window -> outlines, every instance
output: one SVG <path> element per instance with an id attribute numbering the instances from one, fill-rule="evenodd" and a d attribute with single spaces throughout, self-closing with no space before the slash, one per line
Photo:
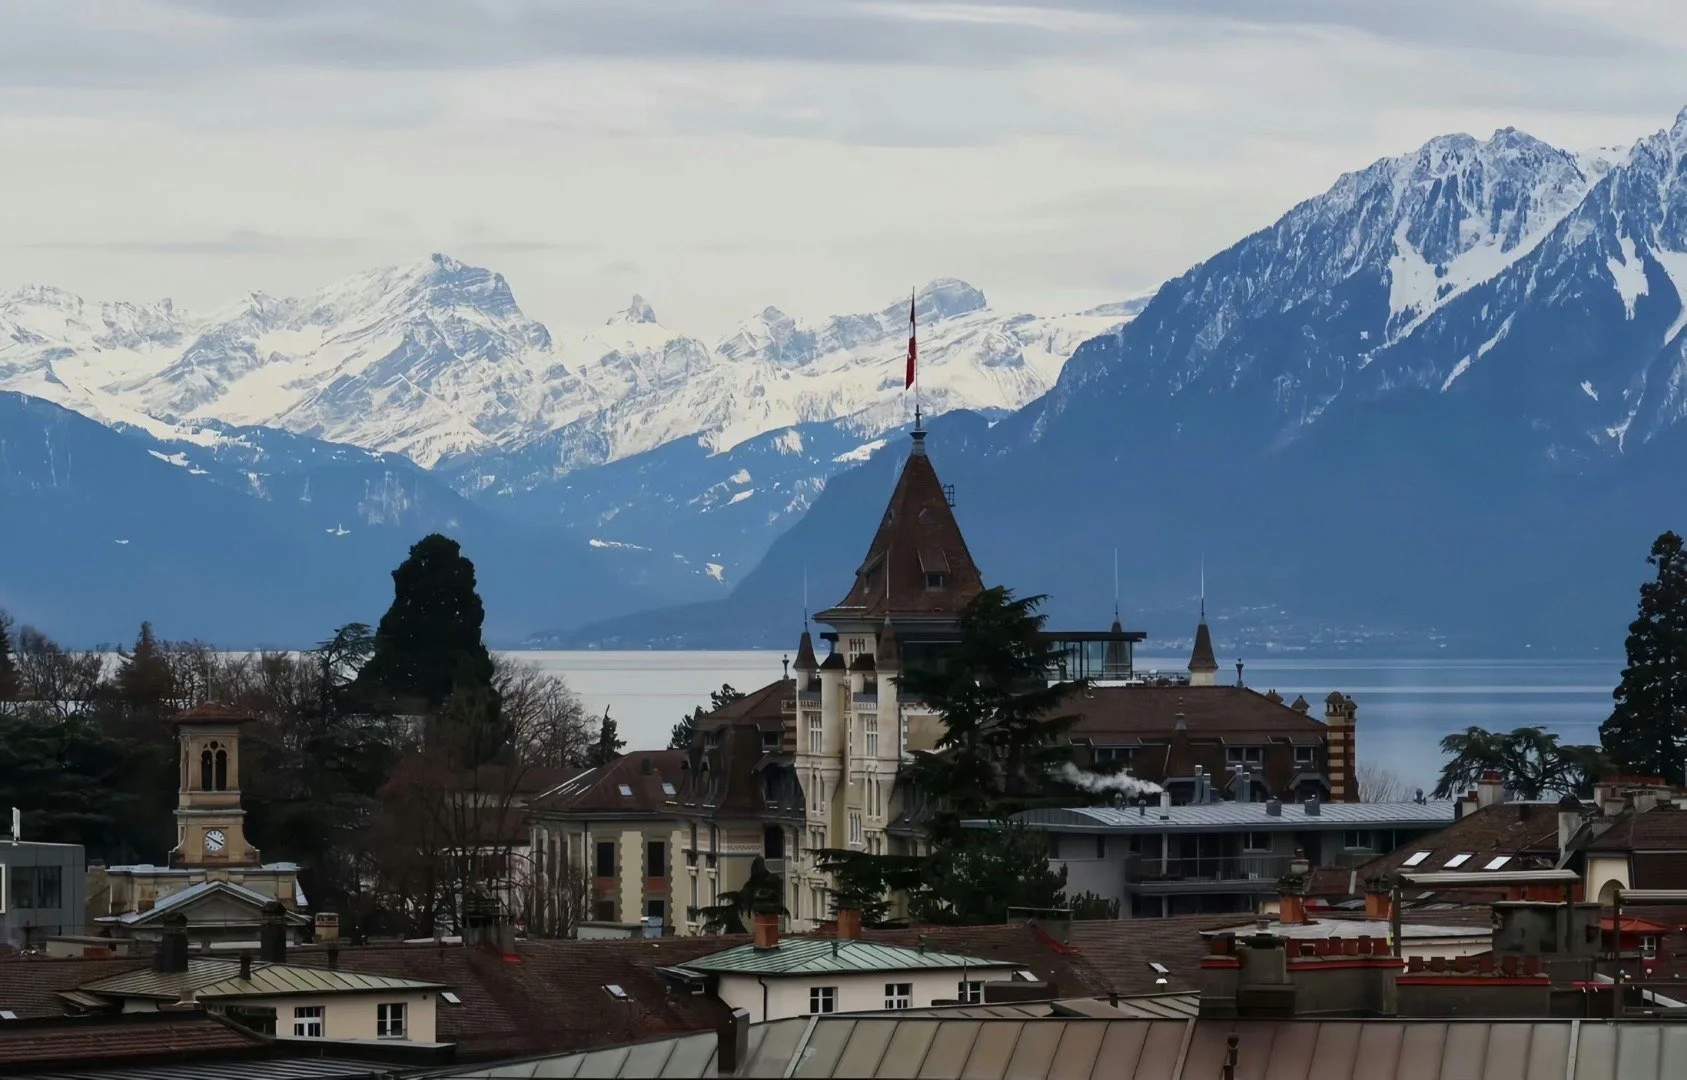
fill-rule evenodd
<path id="1" fill-rule="evenodd" d="M 982 1004 L 984 1000 L 984 981 L 961 981 L 958 985 L 958 1001 L 963 1004 Z"/>
<path id="2" fill-rule="evenodd" d="M 607 994 L 618 1001 L 626 1001 L 630 1000 L 630 996 L 620 984 L 604 984 L 603 988 Z"/>
<path id="3" fill-rule="evenodd" d="M 666 842 L 658 840 L 647 842 L 646 873 L 648 877 L 668 877 L 668 871 Z"/>
<path id="4" fill-rule="evenodd" d="M 1095 836 L 1095 859 L 1106 859 L 1106 837 L 1099 834 Z"/>
<path id="5" fill-rule="evenodd" d="M 1484 870 L 1492 871 L 1500 869 L 1511 860 L 1512 856 L 1507 855 L 1493 858 L 1484 866 Z"/>
<path id="6" fill-rule="evenodd" d="M 645 914 L 647 918 L 660 921 L 665 919 L 666 908 L 665 901 L 661 899 L 651 899 L 646 901 L 645 908 Z"/>
<path id="7" fill-rule="evenodd" d="M 234 1005 L 223 1008 L 222 1013 L 232 1021 L 248 1029 L 260 1034 L 273 1037 L 277 1034 L 277 1019 L 275 1007 Z"/>
<path id="8" fill-rule="evenodd" d="M 947 575 L 942 572 L 928 572 L 925 576 L 926 589 L 929 591 L 939 591 L 945 588 L 947 584 Z"/>
<path id="9" fill-rule="evenodd" d="M 631 797 L 633 793 L 630 785 L 626 784 L 618 784 L 618 793 L 623 797 Z"/>
<path id="10" fill-rule="evenodd" d="M 297 1037 L 318 1038 L 323 1037 L 324 1006 L 303 1006 L 294 1008 L 293 1035 Z"/>
<path id="11" fill-rule="evenodd" d="M 14 866 L 9 868 L 10 884 L 9 906 L 14 909 L 24 910 L 35 909 L 56 909 L 62 905 L 62 868 L 58 866 Z"/>
<path id="12" fill-rule="evenodd" d="M 594 920 L 601 922 L 613 922 L 615 918 L 615 909 L 613 900 L 607 899 L 595 901 L 594 910 Z"/>
<path id="13" fill-rule="evenodd" d="M 809 993 L 809 1014 L 832 1013 L 836 1011 L 837 999 L 837 988 L 832 985 L 822 987 L 811 987 Z"/>
<path id="14" fill-rule="evenodd" d="M 817 755 L 824 752 L 823 730 L 821 714 L 817 712 L 808 713 L 808 753 Z"/>
<path id="15" fill-rule="evenodd" d="M 1655 959 L 1657 954 L 1657 938 L 1654 936 L 1641 936 L 1639 943 L 1639 954 L 1641 958 L 1648 959 Z"/>
<path id="16" fill-rule="evenodd" d="M 228 752 L 218 741 L 211 741 L 202 751 L 200 756 L 201 770 L 201 790 L 210 791 L 228 790 Z"/>
<path id="17" fill-rule="evenodd" d="M 781 738 L 781 733 L 777 731 L 762 731 L 761 736 L 761 748 L 764 753 L 776 753 L 780 750 Z"/>
<path id="18" fill-rule="evenodd" d="M 601 841 L 596 844 L 596 863 L 595 872 L 597 877 L 615 877 L 615 845 L 613 841 Z"/>
<path id="19" fill-rule="evenodd" d="M 1296 765 L 1305 766 L 1315 765 L 1317 748 L 1313 746 L 1295 746 L 1294 751 L 1294 758 Z"/>
<path id="20" fill-rule="evenodd" d="M 1257 765 L 1263 762 L 1263 748 L 1255 745 L 1250 747 L 1227 747 L 1226 752 L 1227 763 L 1232 764 Z"/>
<path id="21" fill-rule="evenodd" d="M 670 796 L 676 795 L 676 790 L 674 785 L 670 782 L 664 781 L 661 785 L 662 790 L 665 795 Z"/>
<path id="22" fill-rule="evenodd" d="M 866 652 L 866 638 L 856 637 L 848 639 L 847 652 L 851 658 L 862 653 Z"/>
<path id="23" fill-rule="evenodd" d="M 877 757 L 879 752 L 878 745 L 878 726 L 876 714 L 863 714 L 863 721 L 865 736 L 865 754 L 869 757 Z"/>
<path id="24" fill-rule="evenodd" d="M 860 846 L 863 842 L 863 824 L 861 812 L 851 811 L 848 818 L 849 842 L 852 846 Z"/>
<path id="25" fill-rule="evenodd" d="M 1432 853 L 1428 851 L 1418 851 L 1406 859 L 1402 864 L 1403 867 L 1415 867 L 1422 863 Z"/>
<path id="26" fill-rule="evenodd" d="M 1345 850 L 1354 851 L 1370 851 L 1375 849 L 1375 841 L 1371 832 L 1363 830 L 1346 830 L 1344 834 L 1343 846 Z"/>
<path id="27" fill-rule="evenodd" d="M 1272 834 L 1265 832 L 1245 832 L 1243 836 L 1243 846 L 1245 851 L 1254 852 L 1264 852 L 1271 851 L 1274 847 Z"/>
<path id="28" fill-rule="evenodd" d="M 405 1003 L 382 1003 L 377 1005 L 377 1038 L 402 1039 L 406 1038 L 406 1011 L 407 1007 Z"/>
<path id="29" fill-rule="evenodd" d="M 890 983 L 885 985 L 885 1010 L 901 1010 L 910 1009 L 912 1002 L 912 983 Z"/>
<path id="30" fill-rule="evenodd" d="M 1093 759 L 1096 764 L 1105 764 L 1117 762 L 1128 764 L 1133 760 L 1135 748 L 1131 747 L 1096 747 L 1093 752 Z"/>
<path id="31" fill-rule="evenodd" d="M 1461 866 L 1472 857 L 1472 853 L 1459 853 L 1454 856 L 1444 864 L 1444 869 L 1453 869 Z"/>

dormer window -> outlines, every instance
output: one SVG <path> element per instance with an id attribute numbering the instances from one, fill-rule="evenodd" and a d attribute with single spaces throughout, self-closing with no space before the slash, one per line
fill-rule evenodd
<path id="1" fill-rule="evenodd" d="M 761 748 L 764 753 L 775 753 L 779 751 L 782 737 L 782 733 L 778 731 L 763 731 L 760 736 L 761 740 Z"/>
<path id="2" fill-rule="evenodd" d="M 940 591 L 946 588 L 948 583 L 948 574 L 941 572 L 928 572 L 925 576 L 925 586 L 927 591 Z"/>

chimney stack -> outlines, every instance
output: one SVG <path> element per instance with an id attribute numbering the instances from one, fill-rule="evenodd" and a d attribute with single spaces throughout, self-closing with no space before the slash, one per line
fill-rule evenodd
<path id="1" fill-rule="evenodd" d="M 753 918 L 753 938 L 754 948 L 758 950 L 776 950 L 780 945 L 780 916 L 775 913 L 756 913 Z"/>
<path id="2" fill-rule="evenodd" d="M 1481 774 L 1476 791 L 1477 795 L 1477 805 L 1479 809 L 1497 805 L 1504 801 L 1504 787 L 1501 775 L 1497 770 L 1487 770 Z"/>
<path id="3" fill-rule="evenodd" d="M 172 912 L 164 917 L 161 938 L 154 959 L 154 970 L 159 973 L 183 973 L 187 971 L 189 951 L 186 916 L 179 912 Z"/>
<path id="4" fill-rule="evenodd" d="M 1566 794 L 1558 803 L 1558 826 L 1557 830 L 1558 850 L 1561 856 L 1567 853 L 1570 844 L 1582 823 L 1582 804 L 1574 795 Z"/>
<path id="5" fill-rule="evenodd" d="M 339 938 L 339 917 L 337 913 L 329 912 L 322 912 L 315 915 L 314 920 L 314 941 L 325 944 L 337 942 Z"/>
<path id="6" fill-rule="evenodd" d="M 260 929 L 260 958 L 264 963 L 281 964 L 286 963 L 287 934 L 286 909 L 279 901 L 269 901 L 262 910 Z"/>
<path id="7" fill-rule="evenodd" d="M 239 978 L 243 981 L 250 981 L 252 972 L 252 958 L 250 952 L 242 952 L 240 955 L 240 961 Z"/>
<path id="8" fill-rule="evenodd" d="M 716 1076 L 732 1076 L 745 1066 L 749 1055 L 748 1038 L 750 1023 L 748 1010 L 740 1008 L 734 1008 L 727 1019 L 723 1020 L 717 1030 Z"/>
<path id="9" fill-rule="evenodd" d="M 1279 902 L 1279 921 L 1284 925 L 1298 925 L 1307 923 L 1305 894 L 1311 867 L 1304 851 L 1297 849 L 1291 861 L 1289 873 L 1278 882 Z"/>
<path id="10" fill-rule="evenodd" d="M 840 908 L 837 914 L 836 927 L 836 936 L 838 940 L 857 940 L 861 938 L 862 924 L 862 913 L 859 909 L 851 908 Z"/>
<path id="11" fill-rule="evenodd" d="M 1328 770 L 1332 802 L 1358 802 L 1361 798 L 1356 779 L 1356 703 L 1338 691 L 1334 691 L 1326 699 L 1325 722 L 1327 728 Z"/>

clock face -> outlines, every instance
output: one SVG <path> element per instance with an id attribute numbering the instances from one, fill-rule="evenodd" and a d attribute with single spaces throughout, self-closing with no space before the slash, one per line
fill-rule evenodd
<path id="1" fill-rule="evenodd" d="M 205 846 L 208 851 L 214 853 L 220 852 L 224 849 L 226 841 L 225 835 L 221 829 L 211 829 L 204 834 Z"/>

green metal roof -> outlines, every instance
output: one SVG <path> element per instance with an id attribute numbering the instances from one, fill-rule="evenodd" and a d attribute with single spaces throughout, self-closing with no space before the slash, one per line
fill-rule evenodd
<path id="1" fill-rule="evenodd" d="M 443 984 L 343 971 L 253 962 L 250 979 L 240 978 L 239 961 L 221 958 L 190 958 L 187 972 L 159 973 L 146 967 L 84 984 L 80 990 L 108 997 L 140 997 L 173 1001 L 248 996 L 271 996 L 435 989 Z"/>
<path id="2" fill-rule="evenodd" d="M 839 940 L 831 938 L 791 938 L 780 941 L 776 948 L 762 950 L 747 944 L 685 962 L 684 968 L 707 973 L 787 974 L 871 972 L 922 969 L 953 969 L 977 967 L 1022 967 L 1013 961 L 991 960 L 951 953 L 855 940 Z"/>

